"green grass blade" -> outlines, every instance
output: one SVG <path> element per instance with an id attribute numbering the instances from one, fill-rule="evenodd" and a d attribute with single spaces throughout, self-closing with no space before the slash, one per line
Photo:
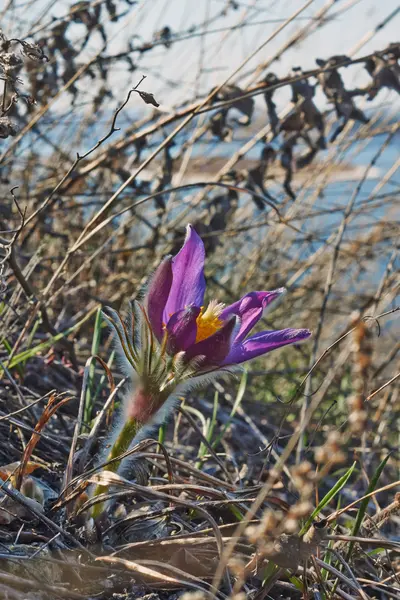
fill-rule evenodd
<path id="1" fill-rule="evenodd" d="M 85 322 L 91 318 L 97 308 L 92 310 L 79 321 L 69 328 L 62 332 L 61 332 L 54 336 L 49 337 L 46 341 L 39 344 L 33 347 L 23 351 L 17 355 L 15 355 L 8 366 L 10 370 L 30 358 L 48 349 L 58 341 L 77 331 Z M 2 374 L 1 369 L 0 374 Z"/>
<path id="2" fill-rule="evenodd" d="M 262 580 L 263 587 L 267 586 L 268 584 L 274 577 L 279 570 L 279 566 L 274 563 L 272 562 L 274 561 L 269 561 L 263 571 L 262 578 L 263 576 L 263 582 Z"/>
<path id="3" fill-rule="evenodd" d="M 330 502 L 341 490 L 344 487 L 351 476 L 357 463 L 355 461 L 353 464 L 346 472 L 337 482 L 333 487 L 324 497 L 319 503 L 301 530 L 299 535 L 301 536 L 304 535 L 320 512 L 322 511 L 324 507 L 330 503 Z"/>
<path id="4" fill-rule="evenodd" d="M 357 536 L 363 520 L 365 516 L 368 505 L 370 498 L 364 498 L 361 502 L 354 525 L 352 531 L 351 536 Z M 381 462 L 375 472 L 369 484 L 365 495 L 372 493 L 376 487 L 378 481 L 380 476 L 390 457 L 390 452 Z M 350 542 L 349 548 L 346 560 L 348 561 L 351 555 L 354 546 L 354 542 Z"/>
<path id="5" fill-rule="evenodd" d="M 328 566 L 332 564 L 334 558 L 334 554 L 330 551 L 326 552 L 324 557 L 324 561 Z M 330 576 L 330 572 L 325 568 L 321 568 L 321 575 L 322 581 L 327 581 Z M 339 496 L 336 506 L 336 511 L 339 511 L 341 507 L 341 499 Z M 329 540 L 326 548 L 332 548 L 334 545 L 334 540 Z M 337 522 L 336 519 L 329 524 L 334 529 Z"/>
<path id="6" fill-rule="evenodd" d="M 95 401 L 95 397 L 93 388 L 94 386 L 95 364 L 93 359 L 89 368 L 88 379 L 85 398 L 84 415 L 84 423 L 89 424 L 92 418 L 93 410 L 93 406 Z M 102 320 L 101 309 L 100 306 L 97 310 L 94 328 L 91 352 L 91 355 L 94 356 L 98 354 L 100 344 Z"/>
<path id="7" fill-rule="evenodd" d="M 164 424 L 160 425 L 158 433 L 158 441 L 160 444 L 164 444 L 165 443 L 166 433 L 166 423 L 162 423 Z"/>
<path id="8" fill-rule="evenodd" d="M 7 339 L 4 338 L 2 341 L 2 344 L 6 350 L 9 356 L 10 354 L 11 356 L 12 348 L 10 344 Z M 21 378 L 22 379 L 23 379 L 24 373 L 22 368 L 21 365 L 18 365 L 17 370 Z M 3 375 L 3 371 L 4 370 L 0 369 L 0 379 Z"/>

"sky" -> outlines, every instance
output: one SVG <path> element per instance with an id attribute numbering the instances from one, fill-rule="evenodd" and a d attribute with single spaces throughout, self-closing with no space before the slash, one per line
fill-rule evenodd
<path id="1" fill-rule="evenodd" d="M 209 24 L 208 31 L 224 28 L 228 30 L 176 43 L 169 51 L 163 47 L 144 56 L 141 68 L 148 78 L 145 83 L 167 100 L 179 102 L 179 97 L 194 96 L 198 89 L 207 91 L 227 77 L 290 16 L 304 4 L 303 0 L 248 0 L 239 3 L 238 10 L 229 9 L 227 16 Z M 400 5 L 397 0 L 387 0 L 379 2 L 375 0 L 339 0 L 332 2 L 315 0 L 298 17 L 295 21 L 288 25 L 243 68 L 235 80 L 241 85 L 246 85 L 250 79 L 242 76 L 258 64 L 272 56 L 291 35 L 301 28 L 309 27 L 318 11 L 328 4 L 332 5 L 326 16 L 333 16 L 332 20 L 319 28 L 294 48 L 284 53 L 283 58 L 272 65 L 278 76 L 286 75 L 292 66 L 301 65 L 305 68 L 315 68 L 314 58 L 350 52 L 357 43 Z M 143 3 L 143 9 L 138 8 L 135 24 L 129 25 L 114 41 L 115 47 L 122 49 L 126 38 L 134 33 L 147 41 L 162 27 L 167 25 L 174 31 L 188 30 L 191 26 L 212 19 L 226 6 L 226 0 L 153 0 Z M 384 47 L 391 41 L 398 41 L 400 28 L 400 10 L 391 22 L 362 47 L 354 56 L 362 56 Z M 344 78 L 354 86 L 366 83 L 369 79 L 360 65 L 344 72 Z M 227 29 L 241 22 L 247 26 L 234 30 Z M 199 78 L 199 68 L 202 56 L 202 74 Z M 277 22 L 267 23 L 269 19 Z M 347 11 L 340 14 L 348 6 Z"/>
<path id="2" fill-rule="evenodd" d="M 110 71 L 109 82 L 115 98 L 124 98 L 128 89 L 145 73 L 146 80 L 141 89 L 153 92 L 161 105 L 160 110 L 168 113 L 184 101 L 192 102 L 199 95 L 204 94 L 232 74 L 250 54 L 274 36 L 232 80 L 243 88 L 256 80 L 252 72 L 258 64 L 271 58 L 292 35 L 304 28 L 313 31 L 270 66 L 279 77 L 286 76 L 292 67 L 300 65 L 305 69 L 315 68 L 315 57 L 325 58 L 333 54 L 349 54 L 359 57 L 385 47 L 388 43 L 399 40 L 400 22 L 400 3 L 395 0 L 308 0 L 309 4 L 296 18 L 275 35 L 276 30 L 296 11 L 306 4 L 306 0 L 235 0 L 237 9 L 227 0 L 139 0 L 118 23 L 111 23 L 103 9 L 103 21 L 110 40 L 109 53 L 116 53 L 126 50 L 130 41 L 139 44 L 151 40 L 156 32 L 166 25 L 180 37 L 194 25 L 197 31 L 206 34 L 175 42 L 170 49 L 161 46 L 139 57 L 138 70 L 131 74 L 127 73 L 125 64 L 119 63 Z M 12 2 L 2 25 L 7 35 L 26 37 L 31 31 L 32 21 L 39 37 L 42 24 L 50 23 L 52 18 L 67 14 L 73 2 L 66 0 L 30 0 Z M 341 70 L 345 82 L 350 88 L 366 85 L 370 80 L 362 64 Z M 95 32 L 85 50 L 85 59 L 96 54 L 101 46 L 101 36 Z M 83 25 L 73 25 L 69 31 L 70 38 L 80 40 L 86 34 Z M 368 39 L 375 27 L 397 9 L 397 13 L 387 25 Z M 329 5 L 323 26 L 315 27 L 315 16 Z M 285 88 L 277 94 L 278 103 L 288 101 L 291 93 Z M 373 103 L 367 103 L 367 108 L 373 110 L 376 103 L 380 104 L 388 98 L 382 94 Z M 316 99 L 320 108 L 326 108 L 326 100 L 319 90 Z M 127 6 L 124 0 L 115 0 L 118 12 L 124 12 Z M 96 95 L 95 85 L 91 85 L 87 94 Z M 264 101 L 259 97 L 255 102 L 259 110 Z M 219 16 L 225 7 L 227 16 Z"/>

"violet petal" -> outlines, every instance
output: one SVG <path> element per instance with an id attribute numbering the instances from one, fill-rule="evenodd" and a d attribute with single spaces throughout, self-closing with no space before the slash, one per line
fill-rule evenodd
<path id="1" fill-rule="evenodd" d="M 168 300 L 165 307 L 164 316 L 164 321 L 167 322 L 171 315 L 186 307 L 193 305 L 198 306 L 202 306 L 205 290 L 204 266 L 205 254 L 204 245 L 201 239 L 191 225 L 188 224 L 186 238 L 183 247 L 172 260 L 172 266 L 173 280 Z"/>
<path id="2" fill-rule="evenodd" d="M 207 338 L 187 348 L 185 354 L 185 358 L 189 360 L 197 356 L 204 356 L 204 361 L 202 365 L 219 365 L 226 357 L 230 351 L 237 327 L 239 323 L 239 319 L 236 315 L 232 315 L 219 330 Z"/>
<path id="3" fill-rule="evenodd" d="M 169 296 L 173 280 L 172 263 L 172 257 L 169 256 L 164 259 L 156 270 L 150 282 L 146 297 L 147 299 L 147 307 L 148 317 L 153 330 L 158 340 L 161 341 L 163 334 L 163 315 L 165 306 Z"/>
<path id="4" fill-rule="evenodd" d="M 266 307 L 275 299 L 285 291 L 285 287 L 271 291 L 255 291 L 245 295 L 241 299 L 225 308 L 221 314 L 221 319 L 227 319 L 229 315 L 234 314 L 238 315 L 241 321 L 240 329 L 236 337 L 235 342 L 241 342 L 256 324 L 261 317 Z"/>
<path id="5" fill-rule="evenodd" d="M 195 343 L 197 332 L 197 327 L 196 320 L 200 312 L 200 307 L 191 306 L 179 311 L 173 315 L 168 322 L 166 328 L 168 334 L 167 339 L 167 350 L 168 354 L 172 355 L 184 350 Z"/>
<path id="6" fill-rule="evenodd" d="M 251 359 L 267 353 L 273 350 L 286 345 L 300 342 L 308 338 L 312 333 L 306 329 L 289 329 L 261 332 L 234 346 L 229 354 L 222 363 L 225 365 L 242 363 Z"/>

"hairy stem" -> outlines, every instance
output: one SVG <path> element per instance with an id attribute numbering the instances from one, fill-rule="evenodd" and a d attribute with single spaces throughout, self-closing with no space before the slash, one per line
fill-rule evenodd
<path id="1" fill-rule="evenodd" d="M 111 461 L 127 451 L 130 445 L 141 427 L 141 424 L 135 419 L 131 418 L 124 423 L 107 457 L 107 461 Z M 92 517 L 95 519 L 99 517 L 105 510 L 104 502 L 100 502 L 93 506 L 92 511 Z M 94 498 L 108 491 L 108 485 L 97 485 L 94 490 L 92 497 Z M 107 465 L 106 470 L 115 473 L 118 469 L 121 463 L 121 460 L 115 460 L 111 464 Z"/>

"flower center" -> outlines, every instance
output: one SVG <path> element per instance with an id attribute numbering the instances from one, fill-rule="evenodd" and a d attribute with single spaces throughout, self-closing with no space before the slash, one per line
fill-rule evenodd
<path id="1" fill-rule="evenodd" d="M 213 299 L 209 304 L 206 310 L 204 312 L 204 307 L 201 307 L 201 311 L 196 321 L 197 327 L 196 343 L 205 339 L 212 335 L 222 327 L 223 321 L 219 317 L 225 305 L 214 300 Z"/>

